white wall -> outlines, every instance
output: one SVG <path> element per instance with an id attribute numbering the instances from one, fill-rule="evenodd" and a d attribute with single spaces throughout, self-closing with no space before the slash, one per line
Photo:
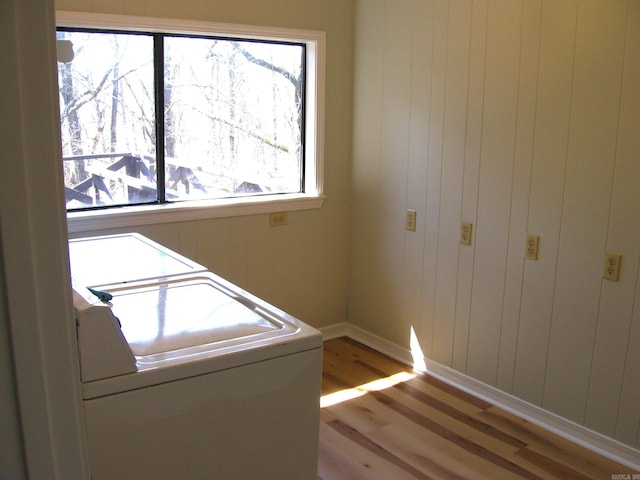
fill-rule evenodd
<path id="1" fill-rule="evenodd" d="M 350 201 L 350 183 L 353 29 L 354 1 L 337 2 L 286 0 L 263 1 L 209 0 L 162 1 L 152 0 L 56 0 L 56 9 L 61 10 L 192 19 L 207 21 L 319 30 L 327 33 L 327 58 L 325 124 L 325 193 L 327 198 L 322 209 L 288 212 L 288 226 L 269 228 L 268 215 L 262 215 L 146 226 L 135 230 L 205 265 L 211 270 L 316 327 L 346 321 L 348 250 L 348 220 Z M 110 230 L 82 233 L 93 235 L 118 232 Z"/>
<path id="2" fill-rule="evenodd" d="M 350 322 L 408 348 L 411 328 L 415 330 L 425 356 L 631 446 L 640 447 L 640 187 L 640 3 L 633 0 L 361 0 L 357 2 L 356 25 L 353 196 L 349 313 Z M 623 254 L 621 278 L 615 283 L 601 278 L 605 250 Z M 539 261 L 524 260 L 525 234 L 540 235 Z M 463 246 L 458 242 L 461 220 L 474 223 L 473 246 Z M 415 233 L 404 230 L 404 212 L 407 207 L 418 211 L 418 228 Z"/>

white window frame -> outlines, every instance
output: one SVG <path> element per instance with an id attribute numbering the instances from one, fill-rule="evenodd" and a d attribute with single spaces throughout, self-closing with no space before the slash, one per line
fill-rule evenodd
<path id="1" fill-rule="evenodd" d="M 56 11 L 56 25 L 62 27 L 104 28 L 155 33 L 184 33 L 200 35 L 219 35 L 235 38 L 250 38 L 264 40 L 290 41 L 306 44 L 305 153 L 305 172 L 304 193 L 299 193 L 177 202 L 157 205 L 128 206 L 84 211 L 72 211 L 67 213 L 68 231 L 72 233 L 86 231 L 195 220 L 320 208 L 324 201 L 323 185 L 324 157 L 325 44 L 326 38 L 325 32 L 249 25 L 231 24 L 175 19 Z"/>

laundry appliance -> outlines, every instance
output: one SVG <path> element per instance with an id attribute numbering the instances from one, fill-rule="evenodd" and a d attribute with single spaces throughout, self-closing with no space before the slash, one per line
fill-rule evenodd
<path id="1" fill-rule="evenodd" d="M 78 339 L 87 440 L 92 479 L 215 480 L 317 479 L 317 459 L 322 348 L 322 336 L 317 330 L 180 255 L 140 235 L 128 234 L 70 240 L 69 246 Z"/>

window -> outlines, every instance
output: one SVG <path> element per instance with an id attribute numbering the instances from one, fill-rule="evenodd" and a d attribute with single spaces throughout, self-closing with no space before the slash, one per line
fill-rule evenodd
<path id="1" fill-rule="evenodd" d="M 65 190 L 70 229 L 117 226 L 318 207 L 322 204 L 322 84 L 324 40 L 322 33 L 126 17 L 82 15 L 59 11 L 57 36 L 59 52 L 58 75 Z"/>

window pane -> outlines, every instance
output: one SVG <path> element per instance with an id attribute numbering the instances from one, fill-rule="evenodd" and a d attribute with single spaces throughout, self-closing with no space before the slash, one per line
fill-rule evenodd
<path id="1" fill-rule="evenodd" d="M 302 105 L 304 81 L 303 72 L 304 47 L 300 45 L 187 37 L 166 37 L 164 74 L 166 191 L 168 200 L 227 197 L 245 195 L 302 192 L 303 133 L 303 116 Z"/>
<path id="2" fill-rule="evenodd" d="M 71 42 L 74 53 L 72 61 L 58 64 L 62 139 L 67 206 L 70 210 L 95 206 L 132 204 L 157 201 L 153 56 L 153 38 L 145 35 L 57 31 L 58 41 Z"/>

